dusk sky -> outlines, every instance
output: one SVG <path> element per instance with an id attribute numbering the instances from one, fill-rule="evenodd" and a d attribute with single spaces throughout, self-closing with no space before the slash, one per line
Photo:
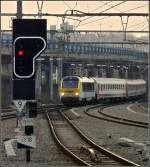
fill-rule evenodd
<path id="1" fill-rule="evenodd" d="M 45 1 L 43 5 L 43 13 L 65 13 L 66 10 L 71 9 L 79 10 L 85 12 L 98 12 L 96 13 L 103 12 L 119 12 L 117 13 L 124 12 L 130 12 L 134 13 L 135 12 L 148 13 L 148 1 L 77 1 L 50 1 L 52 2 Z M 75 20 L 67 19 L 66 17 L 65 21 L 67 21 L 79 30 L 122 30 L 122 26 L 120 17 L 106 17 L 101 16 L 103 17 L 94 17 L 88 18 L 90 17 L 75 18 L 81 20 L 80 25 L 79 21 Z M 129 17 L 128 25 L 128 29 L 126 30 L 148 30 L 148 22 L 147 18 L 143 17 Z M 16 2 L 14 1 L 2 1 L 1 4 L 1 12 L 4 13 L 16 13 Z M 23 2 L 23 13 L 37 13 L 38 9 L 37 6 L 37 2 L 29 1 L 25 1 L 27 2 Z M 48 27 L 47 27 L 49 30 L 50 25 L 56 25 L 57 29 L 59 29 L 59 25 L 62 23 L 62 18 L 54 17 L 48 17 Z M 2 17 L 1 22 L 2 20 L 2 29 L 10 29 L 11 25 L 11 17 Z M 123 17 L 124 21 L 126 20 L 126 17 Z M 80 26 L 76 27 L 78 25 Z"/>

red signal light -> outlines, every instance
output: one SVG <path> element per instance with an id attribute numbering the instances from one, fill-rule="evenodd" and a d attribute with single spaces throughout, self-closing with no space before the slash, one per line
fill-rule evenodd
<path id="1" fill-rule="evenodd" d="M 19 50 L 18 53 L 18 55 L 22 57 L 23 55 L 24 57 L 24 50 Z"/>

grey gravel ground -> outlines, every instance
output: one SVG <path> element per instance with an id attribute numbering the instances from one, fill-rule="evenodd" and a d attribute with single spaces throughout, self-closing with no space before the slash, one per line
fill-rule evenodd
<path id="1" fill-rule="evenodd" d="M 134 140 L 139 141 L 147 141 L 147 130 L 139 128 L 132 127 L 125 125 L 120 125 L 113 123 L 92 118 L 86 115 L 83 111 L 85 107 L 81 107 L 81 109 L 77 108 L 73 110 L 79 115 L 74 114 L 69 111 L 66 112 L 71 118 L 74 123 L 79 126 L 81 130 L 85 132 L 87 136 L 88 136 L 100 145 L 102 145 L 111 150 L 116 150 L 114 149 L 119 148 L 120 153 L 126 156 L 135 162 L 139 162 L 142 166 L 146 166 L 147 162 L 141 162 L 143 157 L 138 154 L 135 150 L 135 148 L 129 148 L 123 147 L 120 152 L 120 146 L 117 144 L 120 137 L 127 137 Z M 8 166 L 16 166 L 20 167 L 25 166 L 39 167 L 55 166 L 74 166 L 71 159 L 63 154 L 58 148 L 55 144 L 50 133 L 47 121 L 44 116 L 39 116 L 34 120 L 35 130 L 34 134 L 37 136 L 37 148 L 31 151 L 31 157 L 32 163 L 25 163 L 25 150 L 16 150 L 17 157 L 6 157 L 5 151 L 3 145 L 3 149 L 1 152 L 2 161 L 1 165 Z M 16 134 L 14 131 L 16 124 L 16 119 L 12 119 L 10 120 L 2 121 L 2 127 L 1 125 L 2 133 L 2 141 L 6 138 L 14 138 Z M 93 113 L 97 114 L 96 110 L 92 110 Z M 110 134 L 112 137 L 111 139 L 109 138 Z M 58 161 L 58 157 L 60 158 Z"/>
<path id="2" fill-rule="evenodd" d="M 95 118 L 90 117 L 84 113 L 84 107 L 82 107 L 82 109 L 77 108 L 73 110 L 77 113 L 78 113 L 79 117 L 76 117 L 75 114 L 74 114 L 69 111 L 67 111 L 68 115 L 73 114 L 75 118 L 74 117 L 72 121 L 90 138 L 98 144 L 110 149 L 131 160 L 142 165 L 147 165 L 147 161 L 145 162 L 143 161 L 147 158 L 145 158 L 145 154 L 140 155 L 137 151 L 138 149 L 134 147 L 122 147 L 118 145 L 119 138 L 124 137 L 140 142 L 144 143 L 148 141 L 148 133 L 147 129 L 143 129 L 141 128 L 118 124 L 102 120 L 99 120 Z M 125 105 L 121 105 L 119 110 L 123 110 L 126 111 L 126 109 Z M 96 115 L 98 115 L 98 113 L 96 109 L 92 109 L 94 110 L 89 111 Z M 118 105 L 116 108 L 114 105 L 113 110 L 118 110 Z M 110 109 L 111 108 L 107 109 L 110 110 Z M 128 114 L 128 112 L 125 113 Z"/>
<path id="3" fill-rule="evenodd" d="M 74 164 L 74 163 L 71 158 L 63 154 L 61 150 L 57 147 L 51 135 L 48 124 L 47 119 L 46 121 L 45 116 L 39 115 L 38 116 L 34 121 L 34 134 L 35 134 L 37 138 L 36 145 L 37 145 L 35 149 L 31 149 L 31 161 L 30 163 L 26 163 L 25 150 L 23 149 L 16 149 L 16 142 L 14 145 L 15 151 L 17 156 L 13 157 L 7 157 L 6 154 L 4 147 L 4 145 L 3 145 L 1 153 L 2 160 L 1 165 L 4 164 L 2 165 L 20 166 L 31 166 L 34 164 L 40 165 L 44 165 L 57 166 L 55 165 L 62 166 L 62 165 L 69 166 Z M 11 138 L 9 139 L 15 138 L 16 134 L 16 132 L 14 132 L 14 129 L 16 125 L 16 119 L 12 119 L 8 120 L 2 121 L 2 128 L 1 126 L 2 132 L 2 140 L 6 139 L 7 138 Z"/>
<path id="4" fill-rule="evenodd" d="M 148 103 L 147 102 L 143 102 L 141 103 L 137 103 L 132 105 L 131 108 L 132 109 L 136 111 L 138 111 L 136 112 L 143 114 L 141 113 L 146 114 L 148 114 Z"/>
<path id="5" fill-rule="evenodd" d="M 123 105 L 119 106 L 121 105 L 119 105 L 115 107 L 115 109 L 114 111 L 114 107 L 110 107 L 106 109 L 103 110 L 104 113 L 114 116 L 116 116 L 129 119 L 137 121 L 148 122 L 148 112 L 147 114 L 142 112 L 142 110 L 141 112 L 142 108 L 139 109 L 139 105 L 137 104 L 127 104 Z"/>

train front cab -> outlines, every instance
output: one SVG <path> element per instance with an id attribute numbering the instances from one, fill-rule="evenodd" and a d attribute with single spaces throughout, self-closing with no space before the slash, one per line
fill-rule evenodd
<path id="1" fill-rule="evenodd" d="M 70 76 L 66 77 L 64 77 L 61 82 L 60 89 L 60 99 L 62 103 L 75 103 L 79 102 L 80 86 L 80 81 L 79 77 L 72 76 L 68 77 Z"/>

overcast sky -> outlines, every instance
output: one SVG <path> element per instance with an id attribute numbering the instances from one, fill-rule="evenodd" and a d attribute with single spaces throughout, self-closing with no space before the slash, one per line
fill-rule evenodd
<path id="1" fill-rule="evenodd" d="M 45 1 L 43 5 L 43 13 L 65 13 L 66 10 L 70 9 L 74 9 L 86 12 L 102 12 L 106 10 L 108 10 L 105 12 L 133 12 L 139 12 L 148 13 L 148 1 L 77 1 L 70 1 L 72 2 L 66 1 L 55 1 L 51 2 Z M 120 17 L 110 17 L 106 16 L 108 17 L 94 17 L 88 18 L 90 17 L 79 18 L 81 21 L 78 27 L 76 27 L 80 21 L 67 19 L 64 21 L 67 21 L 79 30 L 101 30 L 122 30 L 122 26 Z M 148 30 L 148 22 L 146 18 L 144 17 L 130 17 L 128 23 L 128 30 Z M 1 12 L 4 13 L 16 13 L 16 2 L 8 1 L 2 1 L 1 4 Z M 29 1 L 23 2 L 23 13 L 37 13 L 38 9 L 37 6 L 37 2 Z M 48 27 L 47 27 L 49 30 L 50 25 L 56 25 L 58 29 L 61 22 L 62 24 L 62 18 L 52 17 L 48 17 Z M 10 29 L 11 25 L 11 17 L 2 17 L 2 29 Z M 124 17 L 123 20 L 126 21 L 126 17 Z"/>

